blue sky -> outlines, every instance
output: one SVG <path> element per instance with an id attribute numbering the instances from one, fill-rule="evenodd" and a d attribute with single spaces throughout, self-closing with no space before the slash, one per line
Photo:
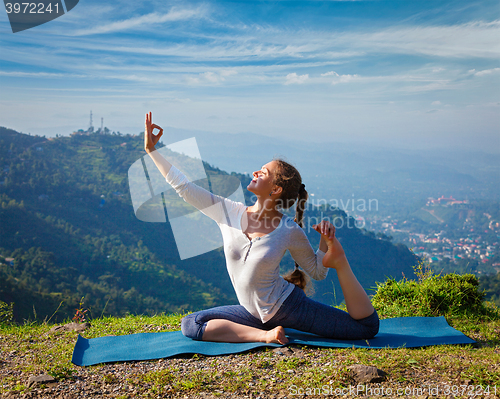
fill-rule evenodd
<path id="1" fill-rule="evenodd" d="M 500 5 L 498 1 L 265 1 L 113 1 L 81 0 L 72 11 L 46 24 L 13 34 L 5 11 L 0 12 L 0 125 L 27 133 L 53 136 L 88 127 L 90 109 L 94 116 L 94 126 L 100 127 L 101 116 L 109 130 L 138 134 L 143 128 L 145 112 L 152 110 L 155 123 L 168 127 L 230 133 L 263 134 L 279 140 L 290 138 L 321 143 L 334 141 L 416 148 L 466 148 L 500 153 Z"/>

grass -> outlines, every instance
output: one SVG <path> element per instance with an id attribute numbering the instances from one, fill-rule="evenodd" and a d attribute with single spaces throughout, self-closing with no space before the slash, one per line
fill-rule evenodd
<path id="1" fill-rule="evenodd" d="M 27 391 L 27 382 L 29 376 L 46 373 L 61 381 L 69 379 L 77 372 L 78 368 L 71 363 L 71 357 L 74 345 L 76 341 L 77 333 L 73 332 L 66 332 L 50 333 L 50 329 L 55 325 L 47 323 L 26 322 L 21 325 L 6 323 L 0 323 L 0 338 L 2 355 L 0 360 L 5 368 L 6 364 L 12 372 L 10 376 L 2 376 L 2 386 L 0 386 L 0 394 L 13 390 L 21 392 Z M 143 332 L 150 332 L 171 331 L 179 328 L 182 315 L 175 314 L 173 315 L 159 315 L 154 317 L 142 316 L 129 316 L 121 318 L 108 317 L 92 320 L 92 327 L 84 333 L 86 338 L 93 338 L 108 335 L 122 335 Z M 23 379 L 19 380 L 18 375 L 28 376 Z M 71 322 L 68 318 L 63 324 Z M 10 356 L 13 360 L 9 361 Z"/>
<path id="2" fill-rule="evenodd" d="M 317 396 L 349 394 L 349 389 L 363 389 L 362 393 L 373 397 L 389 390 L 396 396 L 469 397 L 473 395 L 494 397 L 494 389 L 500 395 L 500 316 L 497 308 L 476 299 L 482 297 L 471 277 L 441 276 L 416 268 L 419 279 L 416 283 L 406 280 L 381 283 L 373 299 L 380 316 L 385 317 L 408 315 L 444 315 L 450 324 L 475 340 L 475 345 L 446 345 L 423 348 L 407 348 L 376 350 L 362 349 L 320 349 L 304 347 L 292 347 L 293 355 L 281 355 L 269 349 L 261 349 L 242 354 L 214 357 L 196 355 L 142 362 L 92 366 L 84 368 L 74 366 L 70 361 L 77 334 L 73 332 L 49 333 L 52 324 L 28 322 L 22 325 L 14 325 L 5 321 L 0 324 L 0 362 L 0 394 L 17 396 L 26 393 L 48 398 L 52 393 L 51 388 L 27 387 L 28 376 L 49 373 L 62 385 L 86 382 L 86 395 L 91 397 L 94 388 L 96 397 L 212 397 L 277 397 L 303 395 Z M 86 338 L 146 332 L 172 331 L 180 328 L 181 314 L 148 316 L 132 315 L 123 318 L 105 317 L 92 320 L 92 327 L 83 334 Z M 346 367 L 353 364 L 373 365 L 389 374 L 385 382 L 360 386 L 355 382 L 353 373 Z"/>
<path id="3" fill-rule="evenodd" d="M 386 282 L 377 284 L 377 290 L 372 301 L 377 311 L 387 317 L 432 316 L 444 315 L 447 319 L 456 318 L 467 319 L 471 318 L 494 319 L 500 319 L 499 311 L 495 305 L 483 302 L 484 293 L 479 291 L 479 282 L 476 276 L 469 274 L 460 275 L 453 273 L 444 275 L 436 274 L 422 262 L 414 268 L 418 281 L 405 279 L 398 281 L 389 278 Z"/>

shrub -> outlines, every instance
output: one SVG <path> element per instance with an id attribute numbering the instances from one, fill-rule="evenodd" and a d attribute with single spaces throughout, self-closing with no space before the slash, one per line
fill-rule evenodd
<path id="1" fill-rule="evenodd" d="M 377 283 L 377 290 L 372 301 L 379 314 L 384 317 L 399 317 L 418 316 L 475 317 L 497 319 L 500 315 L 497 308 L 486 305 L 483 301 L 485 294 L 479 290 L 479 283 L 477 277 L 471 274 L 456 274 L 436 275 L 421 262 L 414 268 L 417 280 L 409 280 L 405 278 L 400 281 L 389 279 L 384 283 Z"/>
<path id="2" fill-rule="evenodd" d="M 8 324 L 12 323 L 13 319 L 13 307 L 14 303 L 12 303 L 8 304 L 2 301 L 0 301 L 0 324 Z"/>

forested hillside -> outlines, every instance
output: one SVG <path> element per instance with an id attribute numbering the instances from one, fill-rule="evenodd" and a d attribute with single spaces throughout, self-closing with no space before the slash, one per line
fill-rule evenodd
<path id="1" fill-rule="evenodd" d="M 51 139 L 23 134 L 0 127 L 0 284 L 0 301 L 13 302 L 16 319 L 52 317 L 56 320 L 71 316 L 82 299 L 94 317 L 111 314 L 177 312 L 192 310 L 237 302 L 227 274 L 221 249 L 181 261 L 178 254 L 169 223 L 144 223 L 135 217 L 128 188 L 127 171 L 134 162 L 144 155 L 142 138 L 138 136 L 96 133 Z M 384 281 L 387 276 L 412 278 L 412 267 L 417 260 L 405 246 L 392 244 L 386 237 L 356 228 L 355 221 L 343 212 L 325 205 L 321 208 L 309 208 L 305 215 L 310 224 L 322 217 L 337 218 L 338 234 L 354 269 L 366 289 L 374 287 L 376 281 Z M 315 298 L 329 304 L 342 301 L 342 296 L 336 284 L 335 272 L 331 272 L 326 280 L 315 283 Z M 228 174 L 205 163 L 208 176 Z M 319 234 L 306 230 L 314 247 L 319 243 Z M 250 176 L 232 173 L 241 180 L 244 189 L 249 182 Z M 283 271 L 294 266 L 288 255 L 282 263 Z"/>

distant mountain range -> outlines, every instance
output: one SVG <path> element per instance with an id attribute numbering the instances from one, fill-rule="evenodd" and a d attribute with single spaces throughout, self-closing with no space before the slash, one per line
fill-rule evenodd
<path id="1" fill-rule="evenodd" d="M 189 137 L 196 137 L 202 157 L 205 161 L 222 169 L 246 173 L 251 173 L 274 157 L 283 157 L 297 166 L 309 191 L 317 203 L 321 200 L 336 200 L 341 205 L 340 199 L 345 205 L 349 199 L 362 200 L 377 199 L 379 209 L 370 209 L 371 213 L 384 212 L 389 215 L 396 209 L 416 207 L 420 208 L 418 201 L 425 201 L 428 197 L 453 196 L 459 199 L 479 199 L 500 200 L 500 154 L 491 154 L 475 151 L 443 150 L 408 150 L 369 145 L 328 142 L 321 143 L 292 140 L 273 139 L 269 137 L 255 134 L 227 134 L 185 130 L 174 128 L 166 128 L 162 140 L 166 145 Z M 364 214 L 346 206 L 346 211 L 351 210 L 350 214 Z"/>
<path id="2" fill-rule="evenodd" d="M 180 260 L 169 223 L 144 223 L 135 217 L 128 188 L 127 172 L 132 163 L 144 156 L 142 137 L 105 134 L 75 135 L 50 139 L 22 134 L 6 128 L 0 128 L 0 282 L 0 300 L 15 303 L 16 319 L 50 317 L 55 312 L 53 320 L 71 316 L 83 297 L 83 306 L 89 308 L 94 317 L 106 314 L 181 312 L 237 302 L 225 268 L 225 263 L 221 249 L 189 259 Z M 305 218 L 336 217 L 342 224 L 337 233 L 364 288 L 370 289 L 390 276 L 412 278 L 416 257 L 403 245 L 395 245 L 386 237 L 356 227 L 356 221 L 341 210 L 329 206 L 309 207 Z M 255 142 L 242 149 L 239 141 L 231 142 L 228 137 L 226 148 L 227 159 L 220 154 L 222 164 L 239 153 L 244 166 L 252 164 L 258 168 L 270 158 L 265 153 L 271 151 L 267 144 Z M 333 270 L 326 280 L 315 283 L 315 298 L 327 304 L 338 303 L 343 299 Z M 227 175 L 218 164 L 204 164 L 208 176 Z M 210 150 L 203 138 L 197 138 L 204 160 Z M 288 254 L 281 263 L 283 271 L 293 268 L 292 259 Z M 246 188 L 250 175 L 232 172 Z M 319 243 L 318 233 L 307 232 L 314 247 Z M 302 164 L 311 166 L 315 160 L 311 158 Z M 304 166 L 306 175 L 312 170 Z M 173 141 L 183 139 L 177 135 Z M 230 150 L 234 146 L 239 152 Z"/>

